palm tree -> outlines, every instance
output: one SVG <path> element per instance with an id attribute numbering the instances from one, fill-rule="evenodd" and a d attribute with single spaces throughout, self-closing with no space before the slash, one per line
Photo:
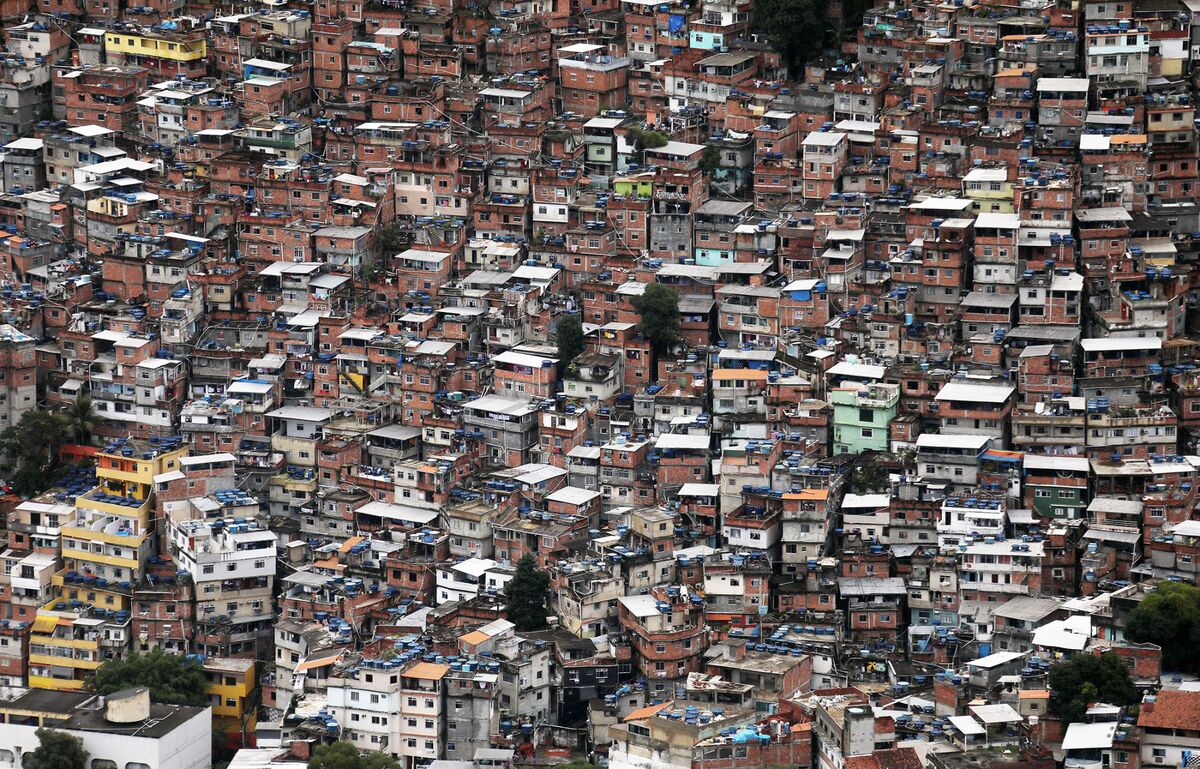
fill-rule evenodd
<path id="1" fill-rule="evenodd" d="M 97 418 L 90 396 L 84 395 L 77 399 L 65 415 L 68 430 L 78 443 L 84 443 L 90 440 L 91 432 L 95 425 Z"/>

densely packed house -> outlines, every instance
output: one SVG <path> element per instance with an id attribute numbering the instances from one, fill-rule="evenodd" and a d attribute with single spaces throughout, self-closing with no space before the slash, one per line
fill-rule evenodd
<path id="1" fill-rule="evenodd" d="M 800 60 L 750 0 L 141 0 L 0 0 L 0 431 L 39 411 L 91 411 L 43 489 L 0 497 L 7 532 L 0 573 L 0 768 L 20 766 L 44 724 L 80 737 L 95 769 L 292 769 L 335 740 L 394 757 L 404 769 L 503 769 L 583 758 L 612 769 L 1054 769 L 1195 768 L 1200 757 L 1200 683 L 1167 649 L 1125 637 L 1128 617 L 1159 589 L 1200 575 L 1200 207 L 1196 107 L 1200 6 L 1192 0 L 879 1 L 861 15 L 832 0 L 814 16 L 844 32 L 838 45 Z M 104 663 L 157 649 L 198 661 L 208 681 L 208 709 L 154 702 L 144 688 L 98 697 L 85 684 Z M 1107 702 L 1101 690 L 1069 717 L 1049 671 L 1086 655 L 1121 661 L 1137 701 Z M 508 599 L 531 565 L 550 582 L 533 630 Z"/>

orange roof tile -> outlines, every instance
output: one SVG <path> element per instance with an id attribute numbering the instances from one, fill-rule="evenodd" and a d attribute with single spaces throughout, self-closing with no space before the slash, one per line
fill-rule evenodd
<path id="1" fill-rule="evenodd" d="M 877 750 L 873 755 L 880 769 L 922 769 L 924 763 L 913 747 L 899 747 L 894 749 Z"/>
<path id="2" fill-rule="evenodd" d="M 736 380 L 740 379 L 749 380 L 765 380 L 768 376 L 768 371 L 757 369 L 718 369 L 713 371 L 712 378 L 717 381 L 726 380 Z"/>
<path id="3" fill-rule="evenodd" d="M 490 636 L 478 630 L 475 630 L 461 637 L 460 641 L 473 645 L 485 642 L 490 639 Z"/>
<path id="4" fill-rule="evenodd" d="M 651 717 L 672 703 L 667 702 L 641 708 L 632 712 L 624 718 L 625 722 L 640 720 Z"/>
<path id="5" fill-rule="evenodd" d="M 306 660 L 297 666 L 296 672 L 300 672 L 332 665 L 343 657 L 342 653 L 321 658 Z"/>
<path id="6" fill-rule="evenodd" d="M 406 677 L 428 680 L 439 680 L 449 672 L 450 667 L 446 665 L 426 662 L 421 662 L 409 669 L 402 674 Z"/>
<path id="7" fill-rule="evenodd" d="M 783 499 L 796 499 L 823 500 L 827 499 L 829 493 L 827 489 L 804 489 L 798 492 L 787 492 L 783 494 Z"/>
<path id="8" fill-rule="evenodd" d="M 1155 728 L 1197 730 L 1200 719 L 1200 691 L 1185 691 L 1163 690 L 1157 696 L 1157 700 L 1152 703 L 1143 703 L 1138 720 L 1138 726 L 1146 728 Z"/>
<path id="9" fill-rule="evenodd" d="M 844 758 L 845 769 L 880 769 L 879 764 L 874 755 L 861 755 L 859 756 L 848 756 Z"/>
<path id="10" fill-rule="evenodd" d="M 365 541 L 365 538 L 360 536 L 354 536 L 345 540 L 339 548 L 339 552 L 348 552 L 353 547 Z"/>

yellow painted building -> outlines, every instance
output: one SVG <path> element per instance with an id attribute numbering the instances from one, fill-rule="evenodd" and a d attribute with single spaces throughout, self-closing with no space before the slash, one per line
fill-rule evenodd
<path id="1" fill-rule="evenodd" d="M 106 659 L 124 656 L 131 639 L 130 600 L 133 589 L 142 578 L 146 559 L 153 554 L 153 478 L 178 469 L 189 448 L 131 440 L 113 441 L 96 455 L 97 487 L 77 497 L 74 518 L 59 528 L 63 569 L 52 577 L 53 598 L 39 610 L 31 631 L 29 685 L 34 688 L 79 689 L 84 679 Z"/>
<path id="2" fill-rule="evenodd" d="M 632 197 L 647 198 L 652 196 L 653 192 L 653 183 L 652 179 L 641 176 L 636 177 L 618 177 L 613 180 L 613 186 L 615 193 L 627 197 Z"/>
<path id="3" fill-rule="evenodd" d="M 256 715 L 258 702 L 255 662 L 247 659 L 222 658 L 218 659 L 205 659 L 202 664 L 208 683 L 208 691 L 213 717 L 213 732 L 221 734 L 227 747 L 234 749 L 247 746 L 256 728 Z"/>
<path id="4" fill-rule="evenodd" d="M 1014 184 L 1007 179 L 1007 170 L 1002 168 L 974 168 L 963 177 L 963 192 L 972 202 L 972 208 L 977 213 L 1010 213 L 1014 212 Z"/>
<path id="5" fill-rule="evenodd" d="M 55 600 L 40 609 L 31 629 L 28 679 L 30 688 L 75 690 L 80 689 L 85 678 L 102 664 L 104 658 L 101 644 L 103 619 L 93 616 L 93 612 L 85 607 L 70 608 L 70 604 Z"/>
<path id="6" fill-rule="evenodd" d="M 205 59 L 207 54 L 206 42 L 203 38 L 194 40 L 155 37 L 123 32 L 110 32 L 105 35 L 105 44 L 106 52 L 123 54 L 127 56 L 146 56 L 177 61 L 195 61 Z"/>

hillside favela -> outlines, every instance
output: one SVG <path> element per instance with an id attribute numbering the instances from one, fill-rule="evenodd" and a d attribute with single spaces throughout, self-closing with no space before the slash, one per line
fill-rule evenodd
<path id="1" fill-rule="evenodd" d="M 0 0 L 0 769 L 1200 769 L 1200 0 Z"/>

